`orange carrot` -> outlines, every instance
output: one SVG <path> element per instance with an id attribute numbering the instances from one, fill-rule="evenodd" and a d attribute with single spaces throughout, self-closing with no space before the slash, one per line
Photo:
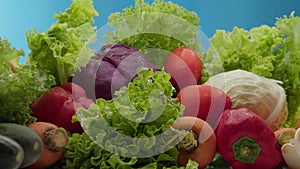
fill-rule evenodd
<path id="1" fill-rule="evenodd" d="M 199 118 L 190 116 L 179 117 L 179 120 L 172 125 L 173 128 L 181 130 L 187 133 L 181 142 L 176 146 L 179 152 L 177 161 L 180 166 L 185 166 L 188 162 L 189 159 L 194 161 L 198 163 L 198 169 L 204 168 L 212 161 L 215 155 L 216 151 L 216 137 L 214 131 L 210 125 L 205 121 Z"/>
<path id="2" fill-rule="evenodd" d="M 51 123 L 45 122 L 36 122 L 29 124 L 29 128 L 33 129 L 39 136 L 42 140 L 43 142 L 43 150 L 41 155 L 37 161 L 25 169 L 44 169 L 50 166 L 59 160 L 62 156 L 64 152 L 65 147 L 68 141 L 68 136 L 66 130 Z"/>

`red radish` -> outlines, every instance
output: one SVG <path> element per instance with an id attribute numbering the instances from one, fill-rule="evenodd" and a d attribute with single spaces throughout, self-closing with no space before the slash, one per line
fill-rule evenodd
<path id="1" fill-rule="evenodd" d="M 264 120 L 247 108 L 240 108 L 238 109 L 226 110 L 222 115 L 220 122 L 217 128 L 216 134 L 217 140 L 217 150 L 221 155 L 230 165 L 234 169 L 252 169 L 256 168 L 258 169 L 269 168 L 267 169 L 275 168 L 284 161 L 283 160 L 280 149 L 276 141 L 275 135 L 273 131 Z"/>
<path id="2" fill-rule="evenodd" d="M 184 88 L 178 93 L 177 97 L 179 100 L 179 102 L 185 106 L 184 115 L 187 116 L 192 116 L 200 118 L 206 121 L 214 128 L 217 126 L 219 119 L 221 115 L 226 109 L 230 109 L 232 105 L 231 99 L 221 90 L 215 87 L 207 85 L 192 85 Z"/>
<path id="3" fill-rule="evenodd" d="M 175 49 L 169 54 L 164 63 L 164 70 L 170 74 L 172 78 L 171 77 L 171 82 L 174 87 L 178 90 L 179 90 L 189 85 L 194 85 L 198 83 L 201 78 L 202 68 L 202 61 L 198 54 L 193 50 L 190 48 L 186 47 L 182 46 L 184 47 L 179 47 Z"/>
<path id="4" fill-rule="evenodd" d="M 171 126 L 174 128 L 182 131 L 186 135 L 177 146 L 179 152 L 177 161 L 180 166 L 186 166 L 189 159 L 190 159 L 198 163 L 198 168 L 205 168 L 213 159 L 215 155 L 216 151 L 216 137 L 214 131 L 210 125 L 203 120 L 198 118 L 189 116 L 181 117 L 177 121 Z"/>
<path id="5" fill-rule="evenodd" d="M 50 166 L 59 160 L 62 156 L 64 152 L 65 147 L 68 141 L 68 136 L 66 130 L 62 128 L 60 128 L 53 124 L 45 122 L 36 122 L 29 124 L 28 128 L 30 128 L 38 134 L 41 139 L 43 143 L 43 149 L 42 153 L 37 161 L 32 164 L 28 167 L 25 168 L 27 169 L 42 169 L 46 168 Z"/>
<path id="6" fill-rule="evenodd" d="M 52 123 L 60 127 L 64 128 L 72 133 L 81 133 L 83 130 L 79 122 L 72 123 L 72 117 L 76 112 L 79 107 L 88 108 L 91 103 L 92 105 L 93 100 L 87 98 L 84 90 L 78 85 L 74 83 L 69 82 L 64 84 L 61 86 L 57 86 L 53 87 L 52 91 L 46 93 L 31 104 L 30 108 L 33 112 L 33 116 L 37 118 L 38 121 L 42 121 Z"/>
<path id="7" fill-rule="evenodd" d="M 61 85 L 61 89 L 62 88 L 67 92 L 70 94 L 72 94 L 73 98 L 76 100 L 77 100 L 84 97 L 85 98 L 87 97 L 86 94 L 85 90 L 80 86 L 74 83 L 65 83 Z"/>

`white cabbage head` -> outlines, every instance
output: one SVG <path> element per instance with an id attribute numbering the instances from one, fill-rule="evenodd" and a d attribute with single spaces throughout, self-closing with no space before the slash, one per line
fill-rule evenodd
<path id="1" fill-rule="evenodd" d="M 213 76 L 204 84 L 213 86 L 218 88 L 222 90 L 231 98 L 232 102 L 232 108 L 241 108 L 243 107 L 248 108 L 260 117 L 266 121 L 273 130 L 279 129 L 283 125 L 287 118 L 288 113 L 287 106 L 286 95 L 284 89 L 279 85 L 281 82 L 273 79 L 269 79 L 255 74 L 247 71 L 238 69 L 236 70 L 225 72 Z"/>

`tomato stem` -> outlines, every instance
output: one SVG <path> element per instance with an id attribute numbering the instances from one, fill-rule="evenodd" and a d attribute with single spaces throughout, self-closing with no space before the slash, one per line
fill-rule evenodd
<path id="1" fill-rule="evenodd" d="M 244 136 L 236 141 L 233 145 L 232 143 L 232 147 L 234 154 L 235 160 L 237 160 L 246 163 L 254 163 L 258 157 L 260 153 L 261 149 L 260 145 L 257 142 L 257 141 L 247 136 Z"/>
<path id="2" fill-rule="evenodd" d="M 185 151 L 189 152 L 195 150 L 198 146 L 199 145 L 198 141 L 197 137 L 198 139 L 198 134 L 196 133 L 192 130 L 186 131 L 188 130 L 182 130 L 183 136 L 184 136 L 182 140 L 178 143 L 177 147 L 182 150 Z"/>

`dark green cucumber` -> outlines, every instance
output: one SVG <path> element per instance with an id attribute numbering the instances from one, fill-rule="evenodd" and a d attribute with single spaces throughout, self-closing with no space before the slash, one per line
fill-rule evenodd
<path id="1" fill-rule="evenodd" d="M 42 141 L 38 135 L 37 133 L 36 133 L 31 129 L 26 126 L 18 124 L 10 123 L 0 123 L 0 134 L 4 135 L 11 138 L 17 142 L 19 144 L 20 144 L 24 152 L 24 158 L 20 168 L 23 168 L 28 166 L 32 164 L 36 161 L 37 161 L 40 156 L 42 152 Z"/>
<path id="2" fill-rule="evenodd" d="M 0 168 L 11 169 L 18 169 L 21 165 L 23 161 L 24 157 L 24 152 L 22 148 L 19 143 L 9 137 L 2 135 L 0 135 Z"/>

